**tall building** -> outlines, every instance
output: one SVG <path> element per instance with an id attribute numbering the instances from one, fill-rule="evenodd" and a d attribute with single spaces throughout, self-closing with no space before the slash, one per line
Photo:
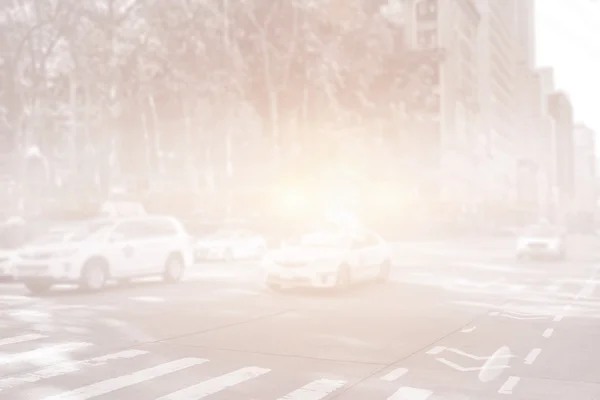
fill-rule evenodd
<path id="1" fill-rule="evenodd" d="M 518 0 L 515 4 L 515 18 L 516 51 L 517 62 L 523 65 L 529 69 L 533 69 L 535 66 L 535 9 L 534 0 Z"/>
<path id="2" fill-rule="evenodd" d="M 593 130 L 582 124 L 576 124 L 574 128 L 574 179 L 575 193 L 573 205 L 574 216 L 580 227 L 594 220 L 596 215 L 598 192 L 597 180 L 598 182 L 596 151 L 596 134 Z"/>
<path id="3" fill-rule="evenodd" d="M 559 196 L 560 208 L 559 212 L 565 217 L 571 210 L 573 198 L 575 193 L 574 158 L 574 143 L 573 130 L 574 126 L 573 113 L 573 108 L 569 98 L 564 92 L 554 92 L 548 96 L 548 113 L 554 121 L 555 133 L 554 147 L 556 184 Z"/>
<path id="4" fill-rule="evenodd" d="M 521 137 L 518 128 L 520 122 L 516 115 L 517 105 L 515 101 L 518 86 L 516 65 L 517 59 L 517 36 L 515 32 L 515 4 L 516 0 L 477 0 L 477 6 L 481 15 L 478 58 L 479 62 L 480 90 L 479 95 L 481 110 L 480 131 L 485 139 L 487 150 L 487 162 L 479 168 L 486 171 L 487 198 L 488 208 L 492 215 L 502 219 L 507 219 L 518 205 L 518 158 L 516 152 L 520 146 L 517 140 Z"/>

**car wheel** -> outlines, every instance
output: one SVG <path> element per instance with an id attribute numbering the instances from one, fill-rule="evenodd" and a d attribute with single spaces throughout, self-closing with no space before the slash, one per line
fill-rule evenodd
<path id="1" fill-rule="evenodd" d="M 84 267 L 81 275 L 80 282 L 80 288 L 87 291 L 97 291 L 103 289 L 106 283 L 107 277 L 107 270 L 106 265 L 100 262 L 93 261 L 87 263 Z"/>
<path id="2" fill-rule="evenodd" d="M 351 277 L 349 267 L 344 265 L 339 268 L 337 275 L 336 282 L 336 286 L 341 288 L 348 287 L 351 283 Z"/>
<path id="3" fill-rule="evenodd" d="M 25 286 L 31 294 L 37 295 L 46 293 L 50 290 L 52 286 L 52 282 L 32 281 L 25 281 L 24 284 Z"/>
<path id="4" fill-rule="evenodd" d="M 390 273 L 391 269 L 391 264 L 390 260 L 385 260 L 380 267 L 378 276 L 377 277 L 377 281 L 382 283 L 387 281 L 389 278 Z"/>
<path id="5" fill-rule="evenodd" d="M 168 283 L 177 283 L 182 279 L 184 271 L 184 264 L 182 258 L 178 255 L 171 255 L 168 259 L 166 263 L 164 274 L 164 280 Z"/>

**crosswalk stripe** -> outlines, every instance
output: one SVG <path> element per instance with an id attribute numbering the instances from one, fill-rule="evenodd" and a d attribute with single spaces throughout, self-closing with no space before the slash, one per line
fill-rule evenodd
<path id="1" fill-rule="evenodd" d="M 408 373 L 408 369 L 404 368 L 396 368 L 380 378 L 381 380 L 388 381 L 394 381 L 398 379 Z"/>
<path id="2" fill-rule="evenodd" d="M 25 334 L 27 335 L 23 335 L 1 339 L 0 340 L 0 346 L 3 346 L 12 344 L 16 344 L 46 338 L 48 337 L 46 335 L 38 334 Z"/>
<path id="3" fill-rule="evenodd" d="M 402 387 L 391 396 L 387 400 L 426 400 L 430 398 L 433 394 L 433 392 L 429 390 L 422 389 L 409 387 Z"/>
<path id="4" fill-rule="evenodd" d="M 346 384 L 346 381 L 340 380 L 336 380 L 321 379 L 312 382 L 290 393 L 279 399 L 280 400 L 320 400 L 342 387 Z"/>
<path id="5" fill-rule="evenodd" d="M 142 355 L 148 354 L 148 351 L 136 350 L 126 350 L 119 352 L 109 354 L 80 361 L 64 362 L 20 375 L 0 379 L 0 391 L 13 388 L 20 385 L 39 382 L 39 381 L 60 376 L 79 371 L 83 367 L 90 367 L 104 365 L 110 361 L 121 359 L 130 359 Z"/>
<path id="6" fill-rule="evenodd" d="M 157 400 L 198 400 L 219 392 L 223 390 L 267 373 L 271 371 L 270 369 L 255 367 L 246 367 L 238 370 L 200 383 L 172 393 L 162 397 Z M 76 400 L 85 400 L 79 398 Z"/>
<path id="7" fill-rule="evenodd" d="M 131 374 L 118 377 L 98 382 L 53 396 L 47 397 L 43 400 L 85 400 L 108 394 L 114 391 L 129 387 L 153 379 L 207 362 L 209 360 L 196 358 L 185 358 L 158 365 L 157 366 L 141 370 Z"/>
<path id="8" fill-rule="evenodd" d="M 68 343 L 60 344 L 26 352 L 8 355 L 4 355 L 0 356 L 0 365 L 21 362 L 27 362 L 31 361 L 35 362 L 39 361 L 50 362 L 54 362 L 62 356 L 61 353 L 65 353 L 92 346 L 92 343 L 78 342 Z"/>

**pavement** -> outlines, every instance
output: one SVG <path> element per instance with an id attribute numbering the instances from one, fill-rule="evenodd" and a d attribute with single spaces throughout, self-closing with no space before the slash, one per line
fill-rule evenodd
<path id="1" fill-rule="evenodd" d="M 20 285 L 0 284 L 0 398 L 15 400 L 155 399 L 168 400 L 259 400 L 386 399 L 399 400 L 600 399 L 600 379 L 595 370 L 600 351 L 596 335 L 600 328 L 600 253 L 597 238 L 576 238 L 566 262 L 516 262 L 511 241 L 418 244 L 395 247 L 396 260 L 389 283 L 358 286 L 347 291 L 271 293 L 263 289 L 261 267 L 255 262 L 199 265 L 177 286 L 148 281 L 113 287 L 92 295 L 61 287 L 45 297 L 29 297 Z"/>

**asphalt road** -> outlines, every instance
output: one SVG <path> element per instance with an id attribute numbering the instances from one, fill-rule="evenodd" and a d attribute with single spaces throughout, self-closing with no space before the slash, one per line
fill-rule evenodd
<path id="1" fill-rule="evenodd" d="M 0 286 L 0 398 L 15 400 L 155 399 L 276 400 L 364 399 L 422 400 L 527 399 L 579 400 L 600 399 L 600 379 L 595 369 L 600 353 L 597 337 L 600 330 L 600 251 L 598 238 L 578 239 L 567 262 L 515 262 L 510 241 L 452 244 L 420 244 L 397 248 L 392 280 L 384 285 L 364 285 L 345 292 L 272 294 L 262 289 L 260 268 L 254 263 L 200 265 L 179 285 L 144 282 L 112 287 L 100 293 L 88 294 L 62 288 L 43 298 L 29 297 L 19 285 Z"/>

